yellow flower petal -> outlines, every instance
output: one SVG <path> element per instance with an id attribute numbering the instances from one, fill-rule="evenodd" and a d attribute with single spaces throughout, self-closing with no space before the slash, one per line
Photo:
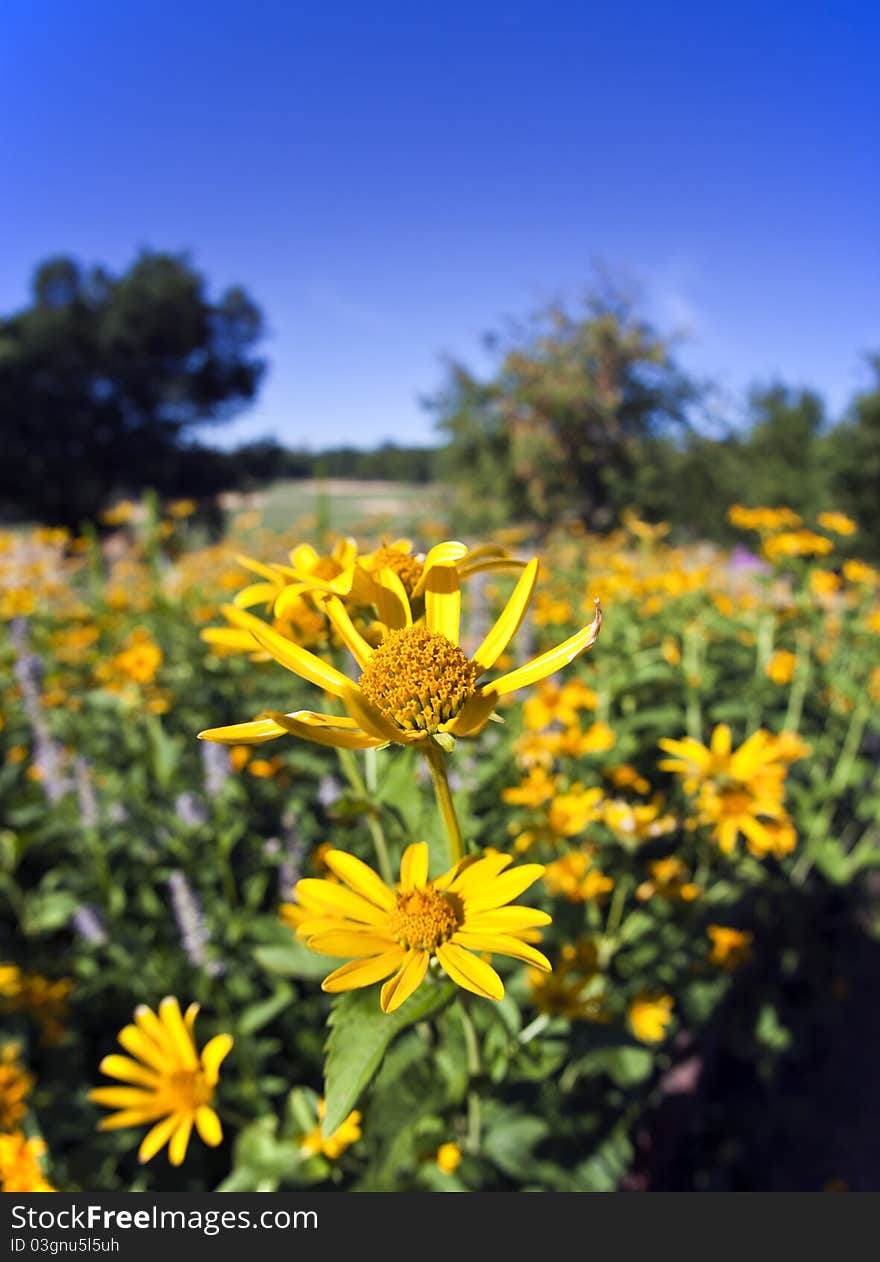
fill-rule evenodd
<path id="1" fill-rule="evenodd" d="M 303 719 L 301 715 L 309 712 L 301 712 L 297 714 L 285 715 L 275 712 L 271 717 L 284 732 L 323 746 L 347 749 L 360 749 L 377 748 L 387 743 L 387 741 L 360 729 L 353 719 L 339 718 L 333 726 L 328 723 L 318 723 Z M 331 716 L 316 716 L 323 718 Z"/>
<path id="2" fill-rule="evenodd" d="M 434 565 L 424 576 L 425 618 L 427 628 L 430 632 L 442 634 L 446 639 L 457 645 L 459 641 L 461 601 L 460 585 L 458 573 L 454 565 Z"/>
<path id="3" fill-rule="evenodd" d="M 597 601 L 596 606 L 596 615 L 592 622 L 560 645 L 534 659 L 530 662 L 491 682 L 491 688 L 500 695 L 505 695 L 519 688 L 538 682 L 571 662 L 574 658 L 594 644 L 600 631 L 602 619 L 601 612 Z"/>
<path id="4" fill-rule="evenodd" d="M 478 693 L 468 700 L 453 720 L 443 725 L 442 730 L 456 737 L 463 737 L 468 736 L 482 729 L 488 721 L 494 709 L 498 699 L 498 695 L 492 688 Z"/>
<path id="5" fill-rule="evenodd" d="M 258 604 L 269 604 L 275 601 L 278 594 L 278 586 L 277 582 L 264 582 L 252 584 L 244 588 L 235 595 L 233 602 L 236 607 L 246 609 Z"/>
<path id="6" fill-rule="evenodd" d="M 397 970 L 403 963 L 406 953 L 402 946 L 392 951 L 367 959 L 352 961 L 341 966 L 326 977 L 322 983 L 322 990 L 329 993 L 337 993 L 364 987 L 378 982 Z"/>
<path id="7" fill-rule="evenodd" d="M 389 1014 L 397 1009 L 415 990 L 423 980 L 427 970 L 430 956 L 428 952 L 411 950 L 399 972 L 383 985 L 380 996 L 380 1007 L 384 1013 Z"/>
<path id="8" fill-rule="evenodd" d="M 253 625 L 249 623 L 249 627 L 256 641 L 280 664 L 300 677 L 336 696 L 342 696 L 344 690 L 351 686 L 351 680 L 328 663 L 280 634 L 257 619 L 253 619 Z"/>
<path id="9" fill-rule="evenodd" d="M 342 695 L 343 703 L 353 720 L 367 733 L 382 743 L 404 743 L 405 733 L 387 720 L 368 702 L 359 689 L 349 683 Z"/>
<path id="10" fill-rule="evenodd" d="M 135 1060 L 116 1054 L 104 1056 L 99 1066 L 100 1072 L 111 1078 L 148 1087 L 154 1087 L 160 1080 L 159 1076 L 154 1070 L 146 1068 Z"/>
<path id="11" fill-rule="evenodd" d="M 167 1053 L 147 1036 L 143 1030 L 134 1025 L 128 1025 L 118 1034 L 118 1040 L 123 1048 L 145 1064 L 162 1073 L 167 1063 Z"/>
<path id="12" fill-rule="evenodd" d="M 482 997 L 493 999 L 501 999 L 504 994 L 504 986 L 496 971 L 491 966 L 460 946 L 448 941 L 437 948 L 436 955 L 447 974 L 454 983 Z"/>
<path id="13" fill-rule="evenodd" d="M 453 935 L 451 941 L 473 951 L 507 955 L 527 963 L 547 972 L 553 971 L 550 962 L 543 954 L 533 947 L 513 936 L 501 933 L 488 933 L 482 930 L 470 932 L 466 928 L 458 931 Z"/>
<path id="14" fill-rule="evenodd" d="M 178 1124 L 171 1138 L 169 1146 L 169 1161 L 174 1166 L 180 1166 L 184 1160 L 195 1117 L 191 1112 L 178 1117 Z"/>
<path id="15" fill-rule="evenodd" d="M 444 541 L 431 548 L 427 554 L 424 562 L 422 576 L 413 592 L 414 597 L 421 595 L 425 590 L 429 574 L 432 569 L 439 566 L 444 567 L 455 566 L 469 553 L 465 544 L 457 541 Z"/>
<path id="16" fill-rule="evenodd" d="M 471 659 L 478 668 L 480 674 L 491 668 L 507 646 L 520 625 L 530 602 L 537 578 L 539 566 L 538 560 L 534 559 L 526 566 L 501 614 L 474 654 Z"/>
<path id="17" fill-rule="evenodd" d="M 516 898 L 541 877 L 544 871 L 544 866 L 539 864 L 523 864 L 499 875 L 490 882 L 467 887 L 465 898 L 466 909 L 468 914 L 500 907 Z"/>
<path id="18" fill-rule="evenodd" d="M 89 1099 L 95 1103 L 112 1108 L 127 1109 L 131 1108 L 146 1111 L 155 1110 L 155 1093 L 134 1087 L 119 1087 L 95 1088 L 89 1091 Z"/>
<path id="19" fill-rule="evenodd" d="M 478 931 L 512 933 L 531 928 L 545 926 L 551 923 L 551 916 L 544 911 L 523 906 L 504 906 L 489 910 L 468 914 L 466 924 L 468 930 Z"/>
<path id="20" fill-rule="evenodd" d="M 429 853 L 427 843 L 422 842 L 409 845 L 403 854 L 400 867 L 400 888 L 405 891 L 425 886 L 427 882 Z"/>
<path id="21" fill-rule="evenodd" d="M 318 953 L 332 957 L 351 958 L 371 957 L 393 950 L 396 944 L 395 939 L 388 934 L 372 933 L 367 925 L 360 928 L 345 929 L 308 935 L 307 946 Z"/>
<path id="22" fill-rule="evenodd" d="M 126 1129 L 154 1122 L 157 1115 L 155 1108 L 149 1109 L 131 1109 L 120 1111 L 102 1119 L 97 1126 L 97 1130 L 102 1132 L 120 1129 Z"/>
<path id="23" fill-rule="evenodd" d="M 306 909 L 321 908 L 340 913 L 346 917 L 372 925 L 386 923 L 387 915 L 374 904 L 347 887 L 317 878 L 302 878 L 295 887 L 297 901 Z"/>
<path id="24" fill-rule="evenodd" d="M 223 1136 L 221 1123 L 217 1114 L 213 1109 L 207 1106 L 202 1106 L 195 1113 L 195 1124 L 199 1135 L 204 1143 L 210 1147 L 217 1147 L 222 1141 Z"/>
<path id="25" fill-rule="evenodd" d="M 154 1044 L 163 1056 L 163 1069 L 167 1068 L 167 1060 L 175 1055 L 174 1043 L 169 1032 L 157 1014 L 147 1004 L 140 1004 L 135 1008 L 134 1015 L 135 1023 Z"/>
<path id="26" fill-rule="evenodd" d="M 200 1060 L 203 1073 L 208 1086 L 215 1086 L 219 1078 L 220 1066 L 230 1051 L 233 1045 L 233 1039 L 231 1035 L 224 1033 L 215 1036 L 206 1044 L 201 1053 Z"/>
<path id="27" fill-rule="evenodd" d="M 272 718 L 264 718 L 246 722 L 204 730 L 198 733 L 198 739 L 225 744 L 260 744 L 284 735 L 287 729 Z"/>
<path id="28" fill-rule="evenodd" d="M 448 888 L 465 896 L 478 887 L 493 880 L 511 864 L 513 857 L 499 852 L 485 856 L 480 859 L 469 858 L 455 869 L 452 880 L 448 883 Z"/>
<path id="29" fill-rule="evenodd" d="M 159 1003 L 159 1016 L 173 1043 L 175 1053 L 181 1065 L 188 1070 L 198 1068 L 198 1060 L 192 1036 L 185 1026 L 177 999 L 172 996 L 166 996 Z"/>
<path id="30" fill-rule="evenodd" d="M 366 899 L 385 910 L 392 910 L 395 904 L 395 895 L 371 868 L 356 857 L 335 849 L 326 853 L 325 862 L 333 873 Z"/>
<path id="31" fill-rule="evenodd" d="M 379 620 L 390 629 L 399 629 L 411 626 L 413 622 L 411 604 L 399 575 L 391 568 L 385 568 L 380 571 L 379 581 L 370 584 L 371 596 L 375 603 Z"/>
<path id="32" fill-rule="evenodd" d="M 156 1124 L 146 1135 L 139 1148 L 138 1159 L 143 1164 L 151 1160 L 168 1141 L 178 1124 L 178 1114 L 171 1114 Z"/>
<path id="33" fill-rule="evenodd" d="M 338 597 L 334 596 L 323 602 L 323 606 L 333 626 L 355 659 L 362 671 L 366 666 L 373 654 L 373 649 L 361 635 L 354 625 L 346 609 Z"/>

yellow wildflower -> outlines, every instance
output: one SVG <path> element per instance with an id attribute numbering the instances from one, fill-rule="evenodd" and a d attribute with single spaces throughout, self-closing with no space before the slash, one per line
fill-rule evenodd
<path id="1" fill-rule="evenodd" d="M 773 683 L 781 686 L 790 682 L 793 676 L 797 660 L 796 655 L 788 650 L 777 650 L 772 653 L 767 665 L 766 672 Z"/>
<path id="2" fill-rule="evenodd" d="M 818 514 L 817 523 L 821 528 L 841 535 L 848 536 L 857 532 L 858 524 L 842 512 L 834 511 L 825 511 Z"/>
<path id="3" fill-rule="evenodd" d="M 184 1160 L 194 1124 L 205 1144 L 214 1148 L 222 1142 L 222 1127 L 212 1104 L 221 1065 L 234 1043 L 230 1034 L 218 1034 L 198 1053 L 193 1032 L 200 1005 L 191 1004 L 183 1015 L 175 997 L 165 997 L 159 1005 L 158 1015 L 146 1005 L 136 1007 L 133 1024 L 125 1025 L 117 1039 L 130 1056 L 108 1055 L 100 1063 L 100 1072 L 127 1085 L 97 1088 L 88 1093 L 94 1102 L 118 1110 L 99 1123 L 100 1131 L 152 1124 L 139 1148 L 139 1160 L 145 1164 L 169 1143 L 169 1161 L 177 1167 Z"/>
<path id="4" fill-rule="evenodd" d="M 43 1174 L 40 1161 L 47 1151 L 45 1142 L 38 1137 L 28 1138 L 19 1130 L 8 1133 L 0 1133 L 0 1191 L 8 1193 L 55 1192 L 55 1188 L 50 1185 Z"/>
<path id="5" fill-rule="evenodd" d="M 288 669 L 342 700 L 349 717 L 305 711 L 277 713 L 245 723 L 200 732 L 200 738 L 227 743 L 261 743 L 289 733 L 320 744 L 352 749 L 374 748 L 391 743 L 426 745 L 434 739 L 475 735 L 487 724 L 499 698 L 549 676 L 591 646 L 599 635 L 602 613 L 597 609 L 593 622 L 560 645 L 485 685 L 477 680 L 495 664 L 517 630 L 529 604 L 537 577 L 538 562 L 533 560 L 525 568 L 501 615 L 470 659 L 459 646 L 461 592 L 458 563 L 469 554 L 464 545 L 452 542 L 437 545 L 427 556 L 420 585 L 425 605 L 425 623 L 414 623 L 411 602 L 401 581 L 378 589 L 379 617 L 389 630 L 376 650 L 359 633 L 342 602 L 333 594 L 322 602 L 332 625 L 362 670 L 357 685 L 327 662 L 281 636 L 261 620 L 240 612 L 256 642 Z M 393 571 L 383 570 L 386 582 Z"/>
<path id="6" fill-rule="evenodd" d="M 631 1003 L 628 1010 L 628 1017 L 631 1028 L 635 1037 L 645 1043 L 660 1043 L 666 1036 L 667 1028 L 673 1019 L 672 1014 L 675 1000 L 669 995 L 641 992 Z"/>
<path id="7" fill-rule="evenodd" d="M 502 999 L 505 987 L 494 968 L 481 957 L 486 953 L 507 955 L 548 971 L 551 965 L 541 953 L 523 940 L 527 932 L 551 922 L 546 912 L 508 904 L 543 874 L 542 865 L 526 864 L 506 871 L 512 858 L 495 852 L 478 859 L 467 857 L 444 875 L 429 881 L 427 843 L 410 844 L 402 857 L 399 884 L 392 889 L 369 867 L 354 856 L 333 849 L 326 854 L 326 864 L 343 885 L 320 879 L 301 879 L 294 888 L 297 902 L 311 914 L 296 930 L 317 953 L 350 959 L 324 979 L 321 989 L 333 993 L 369 986 L 390 977 L 381 988 L 380 1005 L 383 1012 L 392 1013 L 418 988 L 434 958 L 455 984 L 485 998 Z"/>
<path id="8" fill-rule="evenodd" d="M 448 1142 L 441 1145 L 438 1149 L 435 1157 L 436 1165 L 444 1174 L 453 1174 L 460 1164 L 462 1154 L 460 1147 L 455 1142 Z"/>
<path id="9" fill-rule="evenodd" d="M 361 1138 L 361 1112 L 353 1110 L 332 1135 L 324 1137 L 321 1126 L 326 1110 L 326 1100 L 322 1097 L 317 1104 L 318 1123 L 315 1128 L 302 1137 L 299 1144 L 301 1151 L 308 1156 L 320 1154 L 331 1160 L 337 1160 L 346 1149 Z"/>
<path id="10" fill-rule="evenodd" d="M 733 971 L 749 959 L 753 940 L 753 933 L 719 925 L 708 925 L 707 932 L 711 946 L 709 956 L 710 962 L 728 971 Z"/>
<path id="11" fill-rule="evenodd" d="M 19 1060 L 20 1048 L 17 1043 L 6 1043 L 0 1050 L 0 1131 L 7 1132 L 15 1129 L 27 1111 L 27 1099 L 33 1087 L 33 1078 L 23 1067 Z"/>

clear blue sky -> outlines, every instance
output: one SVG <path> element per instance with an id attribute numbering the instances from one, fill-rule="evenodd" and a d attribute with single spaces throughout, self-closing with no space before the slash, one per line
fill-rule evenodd
<path id="1" fill-rule="evenodd" d="M 123 268 L 140 246 L 189 252 L 216 287 L 242 282 L 267 313 L 271 370 L 257 406 L 226 431 L 226 441 L 273 432 L 293 444 L 432 440 L 432 422 L 418 402 L 442 383 L 444 354 L 481 366 L 481 333 L 554 297 L 577 295 L 596 259 L 643 282 L 648 309 L 662 327 L 687 329 L 686 366 L 718 379 L 732 408 L 752 380 L 784 379 L 820 389 L 836 409 L 866 380 L 861 356 L 880 347 L 880 6 L 874 1 L 649 4 L 647 0 L 405 3 L 256 0 L 6 0 L 0 15 L 0 313 L 23 304 L 33 263 L 54 252 Z"/>

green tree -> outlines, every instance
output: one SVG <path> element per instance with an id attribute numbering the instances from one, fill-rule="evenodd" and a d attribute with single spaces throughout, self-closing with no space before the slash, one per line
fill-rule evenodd
<path id="1" fill-rule="evenodd" d="M 852 515 L 860 525 L 860 547 L 876 561 L 880 555 L 880 352 L 869 357 L 869 364 L 874 380 L 868 389 L 856 395 L 846 418 L 830 432 L 827 443 L 827 456 L 832 478 L 832 505 Z"/>
<path id="2" fill-rule="evenodd" d="M 825 506 L 827 499 L 827 477 L 821 442 L 827 424 L 823 400 L 812 391 L 792 389 L 781 384 L 775 384 L 768 389 L 754 389 L 750 396 L 750 431 L 742 446 L 744 463 L 742 486 L 738 499 L 749 505 L 787 505 L 809 518 Z"/>
<path id="3" fill-rule="evenodd" d="M 675 364 L 669 346 L 648 323 L 637 316 L 628 300 L 612 293 L 588 298 L 583 311 L 573 315 L 558 306 L 541 313 L 509 338 L 491 342 L 500 352 L 499 368 L 489 380 L 481 381 L 460 363 L 452 363 L 446 390 L 430 402 L 449 441 L 444 457 L 446 475 L 464 491 L 463 503 L 489 525 L 510 516 L 548 523 L 575 515 L 597 530 L 609 526 L 623 508 L 631 505 L 646 442 L 685 426 L 688 408 L 698 397 L 697 389 Z"/>
<path id="4" fill-rule="evenodd" d="M 224 461 L 199 460 L 199 449 L 185 445 L 194 426 L 228 419 L 255 395 L 265 364 L 252 353 L 263 331 L 261 313 L 241 287 L 228 288 L 215 302 L 209 298 L 205 279 L 181 256 L 144 251 L 124 273 L 115 277 L 103 268 L 83 269 L 71 258 L 48 259 L 35 270 L 30 306 L 0 321 L 0 435 L 4 457 L 0 467 L 0 505 L 6 513 L 73 525 L 96 512 L 111 494 L 136 492 L 147 485 L 176 491 L 208 489 L 193 483 L 226 466 Z"/>

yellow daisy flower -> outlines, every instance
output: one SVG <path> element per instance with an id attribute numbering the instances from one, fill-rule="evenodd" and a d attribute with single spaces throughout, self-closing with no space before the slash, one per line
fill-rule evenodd
<path id="1" fill-rule="evenodd" d="M 682 777 L 685 791 L 692 794 L 705 781 L 714 779 L 735 781 L 740 784 L 749 784 L 762 775 L 774 775 L 783 771 L 779 764 L 780 757 L 775 738 L 764 729 L 758 729 L 736 751 L 732 749 L 731 729 L 724 723 L 714 728 L 708 747 L 689 737 L 678 740 L 664 739 L 659 740 L 660 749 L 674 756 L 658 762 L 659 769 L 670 771 Z"/>
<path id="2" fill-rule="evenodd" d="M 433 958 L 457 985 L 485 998 L 502 999 L 505 988 L 495 969 L 480 956 L 485 953 L 505 954 L 549 972 L 551 965 L 544 955 L 522 939 L 526 933 L 551 922 L 546 912 L 508 904 L 527 889 L 544 873 L 542 865 L 528 864 L 506 871 L 512 857 L 494 852 L 479 859 L 467 857 L 442 876 L 429 881 L 427 843 L 409 845 L 402 856 L 399 885 L 391 889 L 366 863 L 342 851 L 332 850 L 326 854 L 326 865 L 342 884 L 320 879 L 302 878 L 294 889 L 297 902 L 308 913 L 296 931 L 316 953 L 349 959 L 325 978 L 321 989 L 333 994 L 384 982 L 379 1000 L 382 1012 L 392 1013 L 419 987 Z"/>
<path id="3" fill-rule="evenodd" d="M 37 1137 L 27 1138 L 20 1130 L 7 1133 L 0 1133 L 0 1192 L 11 1193 L 53 1192 L 57 1190 L 45 1179 L 40 1162 L 47 1152 L 45 1141 Z"/>
<path id="4" fill-rule="evenodd" d="M 660 1042 L 665 1038 L 667 1027 L 673 1019 L 672 1012 L 675 1003 L 671 996 L 641 992 L 631 1003 L 628 1010 L 629 1023 L 635 1037 L 641 1042 L 650 1043 Z"/>
<path id="5" fill-rule="evenodd" d="M 317 1101 L 317 1125 L 301 1138 L 299 1145 L 302 1152 L 310 1156 L 321 1154 L 331 1160 L 337 1160 L 347 1148 L 362 1138 L 361 1126 L 362 1116 L 359 1110 L 353 1110 L 332 1135 L 325 1137 L 322 1132 L 321 1126 L 326 1110 L 326 1100 L 322 1098 Z"/>
<path id="6" fill-rule="evenodd" d="M 211 1106 L 221 1064 L 234 1043 L 230 1034 L 217 1034 L 198 1054 L 192 1029 L 200 1006 L 192 1003 L 182 1016 L 176 997 L 165 997 L 159 1004 L 158 1015 L 146 1005 L 139 1005 L 134 1014 L 134 1024 L 126 1025 L 117 1037 L 120 1044 L 134 1058 L 109 1054 L 100 1063 L 101 1072 L 130 1086 L 94 1088 L 89 1094 L 91 1101 L 118 1110 L 98 1124 L 101 1131 L 154 1123 L 139 1147 L 139 1161 L 148 1162 L 169 1142 L 169 1162 L 178 1167 L 184 1160 L 193 1124 L 206 1145 L 214 1147 L 223 1141 L 220 1120 Z"/>
<path id="7" fill-rule="evenodd" d="M 435 1155 L 435 1161 L 437 1166 L 443 1173 L 450 1174 L 454 1173 L 461 1161 L 462 1153 L 459 1145 L 453 1142 L 448 1142 L 440 1145 Z"/>
<path id="8" fill-rule="evenodd" d="M 520 625 L 529 604 L 537 578 L 538 560 L 527 564 L 499 618 L 470 658 L 459 645 L 462 562 L 475 556 L 461 543 L 448 542 L 435 546 L 425 559 L 422 578 L 410 598 L 394 570 L 382 570 L 383 584 L 377 585 L 378 615 L 388 631 L 375 649 L 361 636 L 339 596 L 329 595 L 321 604 L 339 636 L 351 652 L 361 672 L 357 683 L 328 663 L 285 638 L 257 618 L 238 610 L 236 622 L 250 630 L 255 642 L 289 670 L 341 700 L 348 717 L 304 711 L 271 714 L 253 721 L 202 731 L 199 738 L 231 744 L 261 743 L 289 733 L 319 744 L 352 749 L 373 748 L 392 743 L 425 745 L 433 739 L 476 735 L 488 721 L 499 698 L 551 675 L 592 645 L 600 632 L 601 614 L 597 603 L 593 621 L 559 646 L 484 685 L 477 681 L 496 663 Z M 415 622 L 411 602 L 416 596 L 424 599 L 424 621 Z M 497 557 L 476 558 L 471 569 L 499 563 Z"/>

